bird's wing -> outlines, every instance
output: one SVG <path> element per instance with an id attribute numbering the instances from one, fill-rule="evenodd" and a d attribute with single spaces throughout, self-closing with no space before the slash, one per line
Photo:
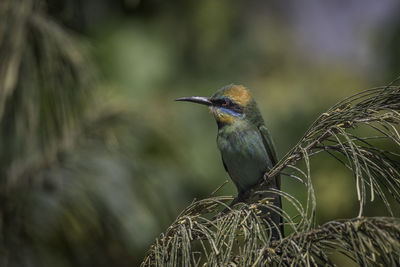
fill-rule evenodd
<path id="1" fill-rule="evenodd" d="M 266 126 L 264 125 L 262 125 L 258 127 L 260 131 L 261 135 L 263 139 L 264 145 L 271 160 L 273 165 L 275 165 L 278 161 L 277 162 L 277 157 L 275 149 L 275 146 L 270 133 Z"/>
<path id="2" fill-rule="evenodd" d="M 221 154 L 221 157 L 223 164 L 224 167 L 226 172 L 229 174 L 229 173 L 226 163 L 225 163 L 223 158 Z"/>
<path id="3" fill-rule="evenodd" d="M 275 166 L 278 162 L 274 143 L 270 134 L 269 131 L 265 125 L 260 125 L 258 128 L 261 134 L 263 141 L 265 147 L 270 158 L 272 162 L 273 166 Z M 284 231 L 283 218 L 280 214 L 279 217 L 279 221 L 275 221 L 275 223 L 279 223 L 280 233 L 281 231 L 282 236 L 284 236 Z M 281 195 L 277 195 L 279 196 L 276 196 L 274 201 L 279 208 L 282 209 Z M 276 175 L 275 178 L 277 189 L 280 190 L 281 186 L 280 175 Z"/>
<path id="4" fill-rule="evenodd" d="M 275 149 L 275 146 L 270 133 L 266 126 L 264 125 L 260 125 L 258 128 L 261 134 L 265 148 L 266 148 L 268 155 L 270 158 L 273 166 L 275 166 L 278 161 Z M 281 177 L 277 176 L 277 184 L 279 190 L 280 188 L 280 178 Z"/>

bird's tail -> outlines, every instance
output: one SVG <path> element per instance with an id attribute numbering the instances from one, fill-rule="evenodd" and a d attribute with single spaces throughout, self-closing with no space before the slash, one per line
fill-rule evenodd
<path id="1" fill-rule="evenodd" d="M 262 203 L 258 207 L 260 217 L 265 221 L 266 228 L 270 230 L 273 239 L 280 239 L 284 237 L 284 227 L 282 213 L 282 203 L 280 194 L 273 190 L 280 190 L 280 185 L 278 182 L 279 177 L 277 177 L 274 182 L 265 185 L 257 188 L 257 192 L 253 193 L 245 202 L 250 203 Z"/>

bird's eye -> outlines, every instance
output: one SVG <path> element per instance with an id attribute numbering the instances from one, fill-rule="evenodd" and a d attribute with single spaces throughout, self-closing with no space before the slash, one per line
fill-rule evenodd
<path id="1" fill-rule="evenodd" d="M 224 107 L 227 107 L 229 104 L 229 102 L 226 98 L 222 103 L 223 108 Z"/>

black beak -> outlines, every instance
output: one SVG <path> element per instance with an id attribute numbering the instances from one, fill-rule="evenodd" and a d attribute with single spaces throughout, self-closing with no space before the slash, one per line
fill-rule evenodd
<path id="1" fill-rule="evenodd" d="M 209 98 L 205 97 L 199 97 L 196 96 L 192 97 L 182 97 L 174 100 L 177 101 L 183 101 L 196 103 L 209 106 L 213 104 L 212 103 Z"/>

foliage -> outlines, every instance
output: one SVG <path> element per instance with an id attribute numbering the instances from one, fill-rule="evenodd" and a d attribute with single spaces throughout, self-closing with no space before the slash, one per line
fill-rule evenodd
<path id="1" fill-rule="evenodd" d="M 141 266 L 184 266 L 205 264 L 209 266 L 234 266 L 297 265 L 301 266 L 334 265 L 329 252 L 339 251 L 362 266 L 384 265 L 395 266 L 399 264 L 400 248 L 400 219 L 391 217 L 363 217 L 363 209 L 369 197 L 372 202 L 377 195 L 383 202 L 391 214 L 392 212 L 387 195 L 391 195 L 398 203 L 400 199 L 400 155 L 393 152 L 395 147 L 400 145 L 400 136 L 398 130 L 400 119 L 400 86 L 387 86 L 364 91 L 348 98 L 335 105 L 317 119 L 295 147 L 266 175 L 260 186 L 255 188 L 252 193 L 257 194 L 264 183 L 268 183 L 268 178 L 281 173 L 295 179 L 302 184 L 307 194 L 307 202 L 302 204 L 294 197 L 283 192 L 277 192 L 295 208 L 297 214 L 289 215 L 283 210 L 279 211 L 290 234 L 278 240 L 271 240 L 271 230 L 274 225 L 264 226 L 257 211 L 265 206 L 273 208 L 265 198 L 254 204 L 237 204 L 225 214 L 217 213 L 223 208 L 227 207 L 227 198 L 211 198 L 192 203 L 156 241 Z M 322 152 L 326 152 L 341 163 L 353 173 L 360 205 L 358 217 L 352 219 L 331 221 L 317 227 L 315 223 L 316 201 L 311 176 L 311 158 Z M 366 125 L 371 131 L 353 133 L 356 129 Z M 382 141 L 390 142 L 390 149 L 382 148 Z M 296 167 L 300 162 L 304 162 L 304 168 Z M 209 213 L 218 215 L 210 220 Z"/>
<path id="2" fill-rule="evenodd" d="M 104 102 L 99 106 L 93 92 L 96 82 L 85 52 L 84 42 L 48 16 L 46 2 L 27 0 L 5 0 L 0 3 L 0 141 L 1 154 L 0 159 L 0 266 L 23 266 L 41 262 L 44 258 L 56 265 L 60 264 L 52 251 L 59 246 L 59 238 L 75 238 L 81 242 L 97 238 L 110 232 L 107 228 L 116 223 L 114 218 L 102 221 L 107 227 L 99 223 L 99 217 L 110 212 L 99 203 L 94 204 L 90 199 L 90 192 L 76 192 L 77 182 L 73 181 L 78 172 L 78 168 L 68 166 L 72 161 L 71 154 L 77 157 L 79 146 L 81 150 L 95 142 L 103 143 L 107 139 L 103 125 L 112 123 L 121 113 L 121 109 Z M 70 260 L 85 265 L 85 258 L 74 255 L 79 248 L 71 239 L 63 244 L 70 252 Z M 81 225 L 74 230 L 70 225 L 76 225 L 77 220 L 95 223 L 98 228 L 91 228 L 92 236 L 77 236 L 85 228 Z M 82 206 L 87 205 L 86 214 L 75 213 L 77 202 Z M 58 228 L 58 238 L 51 237 L 53 229 Z M 86 170 L 93 168 L 93 164 L 86 160 Z M 89 209 L 95 207 L 97 212 L 88 213 Z M 56 239 L 51 245 L 47 244 L 52 238 Z M 85 175 L 82 166 L 78 173 Z M 117 243 L 109 237 L 110 244 Z"/>

